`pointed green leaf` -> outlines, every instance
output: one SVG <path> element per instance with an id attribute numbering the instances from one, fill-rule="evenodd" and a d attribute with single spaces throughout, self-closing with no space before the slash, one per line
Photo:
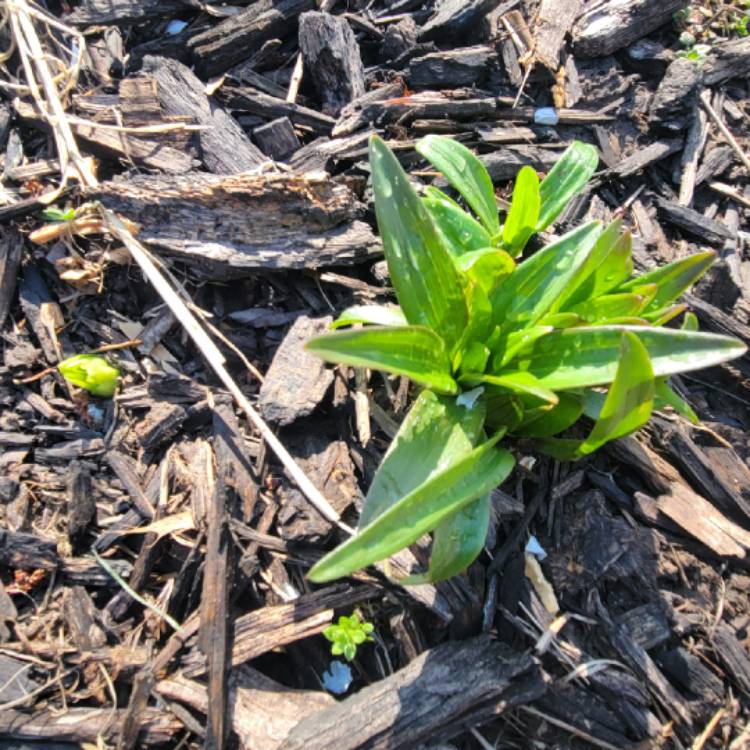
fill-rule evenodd
<path id="1" fill-rule="evenodd" d="M 329 328 L 334 329 L 359 323 L 384 326 L 404 326 L 408 324 L 400 308 L 394 305 L 361 305 L 347 308 L 339 315 L 338 319 L 331 324 Z"/>
<path id="2" fill-rule="evenodd" d="M 454 256 L 460 256 L 464 253 L 486 247 L 491 246 L 491 238 L 483 226 L 441 191 L 433 187 L 428 187 L 422 200 L 424 204 L 445 241 L 445 245 Z"/>
<path id="3" fill-rule="evenodd" d="M 458 386 L 450 375 L 450 363 L 442 340 L 428 328 L 416 326 L 390 327 L 373 327 L 341 331 L 316 337 L 307 343 L 306 348 L 329 362 L 372 368 L 407 376 L 418 383 L 442 393 L 455 394 Z"/>
<path id="4" fill-rule="evenodd" d="M 618 294 L 603 295 L 581 303 L 569 308 L 569 312 L 574 313 L 590 324 L 602 323 L 611 319 L 616 318 L 636 315 L 648 300 L 648 295 L 633 293 L 616 293 Z"/>
<path id="5" fill-rule="evenodd" d="M 540 215 L 536 227 L 536 231 L 541 231 L 545 229 L 555 220 L 572 198 L 582 190 L 596 170 L 598 163 L 598 155 L 596 149 L 592 146 L 579 141 L 573 141 L 542 182 L 539 189 L 541 201 Z"/>
<path id="6" fill-rule="evenodd" d="M 511 360 L 535 341 L 553 330 L 552 326 L 539 325 L 526 328 L 519 331 L 508 333 L 503 332 L 498 336 L 492 336 L 488 344 L 494 354 L 492 364 L 492 372 L 497 373 Z"/>
<path id="7" fill-rule="evenodd" d="M 404 315 L 410 324 L 430 326 L 446 343 L 451 351 L 461 336 L 467 321 L 467 313 L 462 293 L 459 273 L 432 220 L 395 156 L 376 135 L 370 139 L 370 158 L 377 219 L 391 278 Z"/>
<path id="8" fill-rule="evenodd" d="M 552 404 L 556 404 L 558 400 L 557 394 L 545 387 L 529 372 L 517 371 L 515 372 L 504 372 L 498 375 L 478 374 L 468 373 L 465 377 L 468 382 L 474 380 L 506 389 L 517 394 L 530 395 Z"/>
<path id="9" fill-rule="evenodd" d="M 652 412 L 655 388 L 653 372 L 647 351 L 637 336 L 627 330 L 622 334 L 619 360 L 615 376 L 599 415 L 589 436 L 582 441 L 551 438 L 541 442 L 540 449 L 560 459 L 572 459 L 591 454 L 608 442 L 630 434 L 647 422 Z"/>
<path id="10" fill-rule="evenodd" d="M 490 492 L 508 476 L 514 465 L 513 454 L 495 447 L 500 435 L 497 435 L 432 477 L 394 504 L 343 544 L 328 554 L 312 568 L 308 575 L 310 580 L 320 583 L 344 576 L 391 555 L 416 541 L 423 534 L 433 530 L 452 515 L 476 499 Z"/>
<path id="11" fill-rule="evenodd" d="M 488 294 L 492 293 L 502 280 L 514 271 L 515 263 L 508 253 L 497 248 L 486 247 L 465 253 L 456 260 L 457 267 L 469 277 L 476 280 Z"/>
<path id="12" fill-rule="evenodd" d="M 511 204 L 503 230 L 503 244 L 512 256 L 516 256 L 522 252 L 528 241 L 536 229 L 540 211 L 540 195 L 539 180 L 536 172 L 532 167 L 527 165 L 520 170 L 516 179 Z"/>
<path id="13" fill-rule="evenodd" d="M 663 309 L 672 303 L 699 279 L 715 261 L 717 254 L 713 251 L 707 251 L 689 256 L 634 278 L 620 286 L 618 291 L 631 291 L 633 287 L 645 284 L 657 284 L 657 291 L 653 299 L 644 312 L 649 313 Z"/>
<path id="14" fill-rule="evenodd" d="M 538 438 L 551 437 L 560 433 L 572 426 L 581 417 L 583 410 L 580 397 L 564 392 L 557 394 L 559 400 L 556 405 L 540 407 L 527 411 L 524 415 L 523 422 L 517 427 L 512 430 L 515 437 L 534 437 Z"/>
<path id="15" fill-rule="evenodd" d="M 602 295 L 612 290 L 632 274 L 632 238 L 629 232 L 622 232 L 622 221 L 618 219 L 610 223 L 604 230 L 584 263 L 553 306 L 553 311 L 566 310 L 571 306 Z"/>
<path id="16" fill-rule="evenodd" d="M 698 332 L 699 330 L 699 324 L 697 316 L 691 312 L 686 312 L 683 321 L 681 328 L 682 330 Z"/>
<path id="17" fill-rule="evenodd" d="M 665 326 L 669 322 L 687 310 L 687 304 L 682 303 L 678 303 L 665 308 L 660 309 L 652 313 L 644 313 L 643 318 L 655 327 Z"/>
<path id="18" fill-rule="evenodd" d="M 550 310 L 593 248 L 601 230 L 599 222 L 591 222 L 566 234 L 553 243 L 521 263 L 512 274 L 503 281 L 491 297 L 495 322 L 507 328 L 530 327 Z"/>
<path id="19" fill-rule="evenodd" d="M 699 424 L 700 421 L 698 416 L 690 405 L 672 389 L 668 383 L 666 378 L 658 378 L 656 381 L 656 388 L 655 409 L 662 409 L 666 406 L 670 406 L 674 411 L 687 419 L 694 424 Z"/>
<path id="20" fill-rule="evenodd" d="M 410 576 L 399 581 L 403 585 L 413 585 L 423 583 L 435 583 L 446 580 L 463 572 L 480 554 L 486 541 L 490 518 L 491 506 L 491 496 L 488 494 L 474 501 L 447 519 L 435 529 L 428 570 L 426 574 Z"/>
<path id="21" fill-rule="evenodd" d="M 576 388 L 610 383 L 614 379 L 619 358 L 621 333 L 629 330 L 638 337 L 648 352 L 655 376 L 662 376 L 709 367 L 742 355 L 747 349 L 739 340 L 722 335 L 633 326 L 603 326 L 555 331 L 539 339 L 510 365 L 515 369 L 527 370 L 537 378 L 542 386 L 554 390 Z"/>
<path id="22" fill-rule="evenodd" d="M 395 436 L 372 481 L 360 516 L 359 527 L 366 526 L 398 500 L 412 491 L 428 479 L 471 451 L 480 435 L 484 419 L 484 410 L 480 401 L 471 409 L 458 404 L 456 398 L 441 396 L 429 391 L 423 391 L 414 403 Z"/>
<path id="23" fill-rule="evenodd" d="M 416 150 L 431 163 L 464 198 L 480 220 L 489 234 L 493 237 L 500 232 L 497 207 L 492 181 L 485 167 L 469 149 L 451 138 L 430 134 L 416 143 Z"/>

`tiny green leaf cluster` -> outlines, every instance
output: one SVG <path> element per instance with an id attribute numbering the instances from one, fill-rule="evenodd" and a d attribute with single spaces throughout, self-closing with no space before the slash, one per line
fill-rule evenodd
<path id="1" fill-rule="evenodd" d="M 449 138 L 430 135 L 418 142 L 417 150 L 438 169 L 471 211 L 434 186 L 419 195 L 392 152 L 379 137 L 370 139 L 370 156 L 376 215 L 398 307 L 366 305 L 344 311 L 330 333 L 308 341 L 308 349 L 331 362 L 378 369 L 405 376 L 423 388 L 386 453 L 369 489 L 356 534 L 316 564 L 309 573 L 311 581 L 328 581 L 384 559 L 432 531 L 433 541 L 428 570 L 403 582 L 442 581 L 463 571 L 483 549 L 490 516 L 490 493 L 511 473 L 515 457 L 498 443 L 503 437 L 532 441 L 535 449 L 565 460 L 580 458 L 644 425 L 654 409 L 669 405 L 690 419 L 697 419 L 691 409 L 668 385 L 669 375 L 713 365 L 744 354 L 745 346 L 734 338 L 698 332 L 694 316 L 686 316 L 681 329 L 663 327 L 686 309 L 676 300 L 712 265 L 714 252 L 699 253 L 634 277 L 630 235 L 618 220 L 605 227 L 594 221 L 575 228 L 521 261 L 529 238 L 549 227 L 595 172 L 598 160 L 594 147 L 574 141 L 541 183 L 530 166 L 519 171 L 505 223 L 499 221 L 492 181 L 483 165 L 468 148 Z M 573 438 L 568 431 L 584 417 L 591 422 Z"/>
<path id="2" fill-rule="evenodd" d="M 332 643 L 331 652 L 333 656 L 342 655 L 351 662 L 355 657 L 358 646 L 368 641 L 373 641 L 372 634 L 374 630 L 374 625 L 361 619 L 358 613 L 354 612 L 350 617 L 343 616 L 339 617 L 338 622 L 330 625 L 323 631 L 323 635 Z"/>
<path id="3" fill-rule="evenodd" d="M 66 359 L 58 364 L 58 369 L 65 379 L 74 385 L 88 391 L 97 396 L 109 398 L 114 395 L 117 385 L 117 381 L 120 376 L 119 370 L 111 365 L 104 357 L 90 354 L 80 354 Z"/>

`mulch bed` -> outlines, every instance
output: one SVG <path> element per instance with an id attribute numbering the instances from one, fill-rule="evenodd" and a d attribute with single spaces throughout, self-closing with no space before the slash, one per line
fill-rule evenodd
<path id="1" fill-rule="evenodd" d="M 597 145 L 601 160 L 596 179 L 553 227 L 558 234 L 582 221 L 622 216 L 634 233 L 634 264 L 642 270 L 706 248 L 716 250 L 718 262 L 686 299 L 704 329 L 750 339 L 749 37 L 743 4 L 670 0 L 397 0 L 389 1 L 239 0 L 87 0 L 46 4 L 59 26 L 21 2 L 3 9 L 0 117 L 0 558 L 0 747 L 237 747 L 249 750 L 389 748 L 750 748 L 750 357 L 673 381 L 703 420 L 697 427 L 669 412 L 657 414 L 648 428 L 575 465 L 518 452 L 519 466 L 492 498 L 495 510 L 484 554 L 465 574 L 444 584 L 401 588 L 377 568 L 327 586 L 312 586 L 304 573 L 343 537 L 335 519 L 354 525 L 364 492 L 415 392 L 406 380 L 324 366 L 302 346 L 348 305 L 392 299 L 373 216 L 366 148 L 370 133 L 381 134 L 415 178 L 435 180 L 413 145 L 425 133 L 451 134 L 479 154 L 495 182 L 501 207 L 521 165 L 545 172 L 574 137 Z M 61 184 L 58 126 L 28 89 L 18 41 L 21 15 L 32 25 L 58 83 L 70 130 L 92 176 L 69 180 L 54 204 L 115 212 L 127 226 L 83 237 L 72 223 L 37 242 L 45 196 Z M 322 631 L 339 616 L 357 611 L 375 625 L 375 642 L 361 646 L 340 696 L 326 690 L 333 658 Z M 124 375 L 115 399 L 98 399 L 70 387 L 53 367 L 61 358 L 105 347 Z M 178 302 L 167 299 L 128 240 L 127 224 Z M 425 560 L 418 544 L 394 563 L 395 569 Z M 215 342 L 206 349 L 184 325 L 188 317 Z M 323 514 L 308 499 L 317 491 L 329 502 Z M 547 556 L 525 551 L 532 534 Z M 307 488 L 275 438 L 313 485 Z"/>

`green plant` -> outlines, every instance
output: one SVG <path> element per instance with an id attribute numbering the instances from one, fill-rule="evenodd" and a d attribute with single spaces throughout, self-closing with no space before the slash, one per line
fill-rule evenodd
<path id="1" fill-rule="evenodd" d="M 511 473 L 515 457 L 497 444 L 504 437 L 533 441 L 528 447 L 562 458 L 579 458 L 645 424 L 653 409 L 668 404 L 692 419 L 696 415 L 667 385 L 669 375 L 720 363 L 742 354 L 746 348 L 736 339 L 696 332 L 692 315 L 681 330 L 662 327 L 686 308 L 675 300 L 708 269 L 716 255 L 702 252 L 639 276 L 632 276 L 631 237 L 618 220 L 606 227 L 595 221 L 574 229 L 521 262 L 514 261 L 532 234 L 549 226 L 597 168 L 596 150 L 584 143 L 573 143 L 541 183 L 525 168 L 519 174 L 505 225 L 500 227 L 492 183 L 483 165 L 466 147 L 448 138 L 427 136 L 416 147 L 441 172 L 474 212 L 476 219 L 445 194 L 431 187 L 421 199 L 390 149 L 375 136 L 369 146 L 377 218 L 392 282 L 401 307 L 362 306 L 346 310 L 333 327 L 360 325 L 314 338 L 306 346 L 328 361 L 378 369 L 408 377 L 422 389 L 387 452 L 368 491 L 356 534 L 317 563 L 308 574 L 312 581 L 329 581 L 385 558 L 433 531 L 431 558 L 427 572 L 404 582 L 443 580 L 464 570 L 482 550 L 489 522 L 491 491 Z M 585 417 L 595 420 L 586 437 L 560 436 Z"/>
<path id="2" fill-rule="evenodd" d="M 119 370 L 108 363 L 104 357 L 91 354 L 79 354 L 71 357 L 59 363 L 57 367 L 63 377 L 74 385 L 84 389 L 97 396 L 109 398 L 114 394 L 120 374 Z"/>
<path id="3" fill-rule="evenodd" d="M 331 648 L 332 655 L 343 655 L 348 661 L 352 661 L 356 655 L 357 647 L 368 641 L 373 641 L 372 634 L 375 625 L 361 619 L 359 613 L 354 612 L 350 617 L 340 616 L 338 622 L 325 628 L 323 635 L 332 643 Z"/>

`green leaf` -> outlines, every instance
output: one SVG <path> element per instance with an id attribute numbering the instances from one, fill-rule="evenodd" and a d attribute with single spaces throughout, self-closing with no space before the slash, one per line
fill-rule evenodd
<path id="1" fill-rule="evenodd" d="M 592 453 L 608 442 L 632 433 L 648 421 L 652 411 L 655 388 L 653 372 L 647 351 L 637 336 L 627 330 L 621 334 L 620 355 L 615 377 L 589 437 L 582 441 L 549 438 L 540 444 L 541 449 L 560 459 L 579 458 Z"/>
<path id="2" fill-rule="evenodd" d="M 378 469 L 368 491 L 359 522 L 360 527 L 366 526 L 402 497 L 408 494 L 430 478 L 463 456 L 468 455 L 479 438 L 484 420 L 484 411 L 480 401 L 471 410 L 458 404 L 455 398 L 439 396 L 429 391 L 423 391 L 418 397 L 400 427 Z"/>
<path id="3" fill-rule="evenodd" d="M 457 392 L 457 386 L 450 374 L 450 363 L 442 340 L 430 329 L 418 326 L 386 327 L 373 326 L 361 329 L 339 331 L 314 338 L 306 344 L 306 348 L 329 362 L 379 369 L 409 377 L 415 382 L 442 393 L 452 394 Z"/>
<path id="4" fill-rule="evenodd" d="M 517 355 L 538 339 L 552 331 L 554 327 L 538 325 L 510 333 L 503 333 L 499 336 L 490 340 L 489 344 L 491 351 L 495 353 L 493 358 L 492 367 L 493 372 L 498 372 Z"/>
<path id="5" fill-rule="evenodd" d="M 483 226 L 441 191 L 433 187 L 427 187 L 422 201 L 442 235 L 446 246 L 454 256 L 458 257 L 467 252 L 490 246 L 491 238 Z"/>
<path id="6" fill-rule="evenodd" d="M 554 392 L 546 388 L 529 372 L 517 371 L 515 372 L 504 372 L 498 375 L 476 374 L 468 373 L 465 377 L 467 381 L 475 380 L 503 388 L 518 394 L 535 396 L 543 401 L 553 404 L 558 403 L 558 397 Z"/>
<path id="7" fill-rule="evenodd" d="M 618 219 L 607 226 L 599 237 L 593 249 L 552 308 L 554 311 L 567 309 L 571 306 L 608 293 L 632 274 L 632 238 L 629 232 L 622 232 L 622 221 Z"/>
<path id="8" fill-rule="evenodd" d="M 586 301 L 569 308 L 569 312 L 574 313 L 590 324 L 602 323 L 613 318 L 635 316 L 648 301 L 649 297 L 645 294 L 624 292 L 615 294 L 603 295 Z"/>
<path id="9" fill-rule="evenodd" d="M 550 310 L 593 248 L 601 230 L 599 222 L 592 222 L 575 229 L 521 263 L 512 274 L 503 281 L 491 297 L 494 321 L 507 329 L 533 326 L 544 314 Z"/>
<path id="10" fill-rule="evenodd" d="M 67 222 L 72 221 L 75 217 L 75 209 L 71 208 L 64 211 L 54 207 L 50 207 L 41 211 L 41 217 L 47 221 L 60 222 Z"/>
<path id="11" fill-rule="evenodd" d="M 104 357 L 91 354 L 79 354 L 64 360 L 57 365 L 59 371 L 67 381 L 80 388 L 84 389 L 97 396 L 108 398 L 113 396 L 117 387 L 117 381 L 120 376 L 120 371 L 111 365 Z"/>
<path id="12" fill-rule="evenodd" d="M 416 150 L 439 170 L 453 187 L 461 194 L 478 217 L 491 237 L 499 235 L 500 230 L 496 200 L 491 179 L 485 167 L 471 151 L 460 143 L 450 138 L 430 134 L 416 143 Z"/>
<path id="13" fill-rule="evenodd" d="M 513 468 L 514 458 L 509 452 L 495 447 L 502 433 L 495 436 L 429 479 L 390 507 L 343 544 L 328 554 L 312 568 L 308 575 L 310 580 L 320 583 L 344 576 L 391 555 L 416 541 L 424 534 L 435 529 L 453 514 L 465 507 L 474 500 L 488 493 L 503 481 Z"/>
<path id="14" fill-rule="evenodd" d="M 472 277 L 468 277 L 465 289 L 465 298 L 467 302 L 469 313 L 469 320 L 458 346 L 452 362 L 454 372 L 460 368 L 466 369 L 466 359 L 475 360 L 479 350 L 474 344 L 480 344 L 482 353 L 486 348 L 484 343 L 489 336 L 493 326 L 492 321 L 492 311 L 487 294 L 479 281 Z M 487 359 L 490 353 L 487 348 Z"/>
<path id="15" fill-rule="evenodd" d="M 596 149 L 592 146 L 579 141 L 573 141 L 542 182 L 539 188 L 541 203 L 540 213 L 536 227 L 536 231 L 541 231 L 547 228 L 559 215 L 571 199 L 581 191 L 595 171 L 598 164 L 598 155 Z"/>
<path id="16" fill-rule="evenodd" d="M 430 216 L 395 156 L 377 135 L 370 139 L 370 158 L 377 219 L 391 278 L 405 318 L 413 325 L 424 325 L 433 329 L 445 342 L 450 351 L 460 339 L 468 319 L 459 273 Z"/>
<path id="17" fill-rule="evenodd" d="M 536 229 L 540 211 L 540 194 L 539 181 L 536 171 L 528 165 L 522 168 L 518 174 L 514 188 L 511 205 L 503 230 L 503 245 L 515 257 L 522 252 L 526 244 Z"/>
<path id="18" fill-rule="evenodd" d="M 348 661 L 352 661 L 355 657 L 356 653 L 356 646 L 352 643 L 347 643 L 343 649 L 343 654 Z"/>
<path id="19" fill-rule="evenodd" d="M 709 367 L 742 355 L 747 349 L 739 340 L 720 335 L 634 326 L 602 326 L 555 331 L 539 339 L 512 363 L 513 368 L 528 371 L 539 380 L 541 386 L 554 390 L 567 389 L 606 384 L 614 379 L 619 358 L 622 331 L 630 331 L 638 337 L 648 352 L 655 376 L 662 376 Z"/>
<path id="20" fill-rule="evenodd" d="M 686 312 L 683 321 L 681 328 L 682 330 L 698 332 L 699 330 L 699 324 L 697 316 L 691 312 Z"/>
<path id="21" fill-rule="evenodd" d="M 487 294 L 491 294 L 502 280 L 514 271 L 515 263 L 508 253 L 497 248 L 485 247 L 464 254 L 456 259 L 456 265 L 462 272 L 479 283 Z"/>
<path id="22" fill-rule="evenodd" d="M 674 411 L 687 419 L 694 424 L 699 424 L 700 421 L 698 416 L 690 405 L 672 389 L 668 383 L 666 378 L 658 378 L 656 381 L 656 389 L 655 408 L 660 410 L 669 405 Z"/>
<path id="23" fill-rule="evenodd" d="M 385 326 L 404 326 L 408 324 L 400 308 L 394 305 L 372 305 L 353 306 L 344 310 L 339 316 L 337 320 L 330 324 L 330 329 L 336 329 L 355 324 L 365 324 Z"/>
<path id="24" fill-rule="evenodd" d="M 643 318 L 653 326 L 658 327 L 663 326 L 687 310 L 687 304 L 680 303 L 649 313 L 643 314 Z"/>
<path id="25" fill-rule="evenodd" d="M 512 430 L 515 437 L 533 437 L 540 438 L 553 436 L 567 429 L 577 422 L 583 412 L 583 408 L 580 398 L 570 393 L 562 392 L 557 394 L 559 400 L 557 404 L 550 407 L 549 405 L 526 411 L 522 423 Z"/>
<path id="26" fill-rule="evenodd" d="M 474 501 L 450 517 L 435 529 L 428 571 L 423 575 L 415 575 L 399 581 L 402 585 L 413 585 L 421 583 L 435 583 L 446 580 L 463 572 L 480 554 L 486 541 L 490 518 L 491 506 L 491 495 L 487 494 Z"/>
<path id="27" fill-rule="evenodd" d="M 671 304 L 699 279 L 715 261 L 717 254 L 713 251 L 707 251 L 689 256 L 634 278 L 620 286 L 618 291 L 627 291 L 644 284 L 654 284 L 658 287 L 656 294 L 643 313 L 649 313 L 660 311 Z"/>

